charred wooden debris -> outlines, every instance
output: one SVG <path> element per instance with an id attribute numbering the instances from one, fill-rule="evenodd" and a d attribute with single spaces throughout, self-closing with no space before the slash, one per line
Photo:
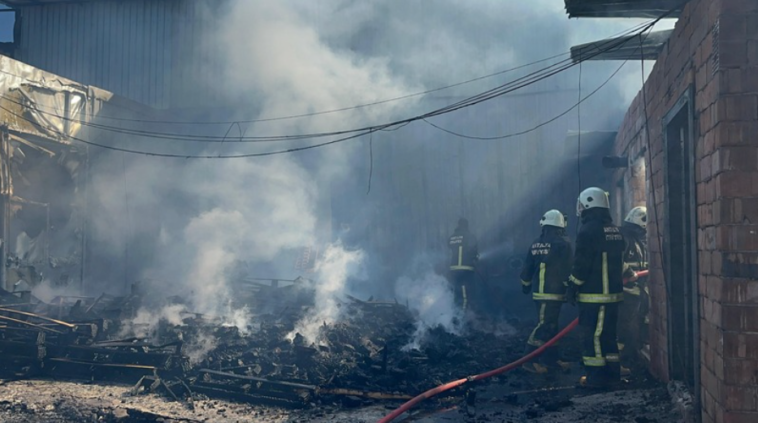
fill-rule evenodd
<path id="1" fill-rule="evenodd" d="M 334 403 L 350 407 L 383 400 L 407 400 L 417 393 L 450 379 L 476 373 L 518 356 L 522 348 L 519 337 L 502 337 L 470 329 L 465 336 L 453 335 L 439 328 L 429 328 L 419 348 L 407 348 L 417 329 L 417 321 L 406 306 L 395 302 L 365 301 L 348 297 L 340 304 L 343 318 L 337 323 L 322 326 L 320 342 L 310 344 L 299 334 L 289 338 L 298 320 L 312 305 L 302 293 L 292 291 L 293 284 L 283 287 L 270 283 L 253 285 L 254 297 L 263 304 L 271 304 L 265 296 L 288 298 L 263 314 L 251 315 L 249 332 L 245 333 L 217 318 L 188 312 L 181 307 L 180 299 L 169 299 L 180 317 L 144 324 L 138 318 L 144 300 L 137 290 L 127 297 L 58 297 L 49 302 L 3 293 L 0 297 L 0 378 L 60 378 L 133 384 L 132 395 L 155 391 L 173 400 L 190 402 L 199 395 L 255 403 L 297 408 L 322 403 Z"/>

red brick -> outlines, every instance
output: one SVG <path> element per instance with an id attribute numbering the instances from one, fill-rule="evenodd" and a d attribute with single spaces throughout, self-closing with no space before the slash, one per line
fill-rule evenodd
<path id="1" fill-rule="evenodd" d="M 740 95 L 731 95 L 723 97 L 724 104 L 726 108 L 725 115 L 726 119 L 730 121 L 748 121 L 758 119 L 758 98 L 756 95 L 748 94 L 742 94 Z"/>
<path id="2" fill-rule="evenodd" d="M 718 354 L 714 358 L 714 371 L 717 378 L 722 381 L 725 379 L 725 367 L 724 360 L 720 353 L 716 353 Z M 724 348 L 721 348 L 722 353 Z"/>
<path id="3" fill-rule="evenodd" d="M 719 47 L 720 51 L 719 56 L 720 65 L 724 67 L 739 67 L 747 64 L 747 40 L 744 39 L 736 41 L 729 41 L 719 40 Z"/>
<path id="4" fill-rule="evenodd" d="M 742 13 L 723 13 L 720 18 L 720 27 L 719 38 L 723 41 L 741 41 L 745 39 L 747 33 L 746 28 L 747 22 L 747 18 L 745 14 L 741 12 Z"/>
<path id="5" fill-rule="evenodd" d="M 722 423 L 753 423 L 758 422 L 758 413 L 754 412 L 742 412 L 728 411 L 724 411 Z"/>
<path id="6" fill-rule="evenodd" d="M 705 155 L 698 163 L 698 173 L 701 181 L 706 181 L 710 180 L 713 175 L 713 165 L 714 161 L 718 161 L 713 157 L 713 153 L 709 155 Z"/>
<path id="7" fill-rule="evenodd" d="M 718 247 L 720 242 L 724 242 L 722 240 L 723 236 L 717 231 L 715 227 L 707 227 L 701 231 L 702 236 L 699 240 L 699 245 L 705 250 L 713 251 Z"/>
<path id="8" fill-rule="evenodd" d="M 750 196 L 753 194 L 752 179 L 752 173 L 739 171 L 726 171 L 716 176 L 716 182 L 715 186 L 716 194 L 716 198 L 732 198 L 737 197 Z"/>
<path id="9" fill-rule="evenodd" d="M 750 223 L 754 224 L 758 222 L 758 198 L 743 198 L 738 200 L 739 210 L 734 210 L 734 215 L 735 221 Z"/>
<path id="10" fill-rule="evenodd" d="M 754 40 L 758 39 L 758 12 L 754 12 L 746 14 L 746 37 L 749 39 L 754 39 Z"/>
<path id="11" fill-rule="evenodd" d="M 715 224 L 714 215 L 714 208 L 713 204 L 707 204 L 699 207 L 702 210 L 701 215 L 699 218 L 699 224 L 705 227 Z"/>
<path id="12" fill-rule="evenodd" d="M 712 252 L 711 259 L 711 265 L 712 271 L 714 275 L 721 275 L 723 266 L 723 252 Z"/>
<path id="13" fill-rule="evenodd" d="M 758 385 L 758 361 L 745 359 L 726 359 L 724 362 L 725 377 L 724 381 L 727 385 L 744 386 L 753 386 Z"/>
<path id="14" fill-rule="evenodd" d="M 743 93 L 742 83 L 742 79 L 743 71 L 740 69 L 724 69 L 721 73 L 719 84 L 721 93 L 732 94 Z"/>
<path id="15" fill-rule="evenodd" d="M 722 300 L 723 285 L 724 283 L 720 276 L 708 276 L 706 279 L 706 300 L 718 302 Z M 705 310 L 705 303 L 704 306 L 704 317 L 710 322 L 717 324 L 720 317 L 720 307 L 712 312 L 718 315 L 711 319 L 707 310 Z"/>
<path id="16" fill-rule="evenodd" d="M 733 216 L 733 205 L 736 199 L 721 199 L 716 201 L 712 204 L 713 210 L 713 219 L 714 225 L 723 224 L 728 224 L 735 223 Z"/>
<path id="17" fill-rule="evenodd" d="M 740 358 L 745 359 L 758 360 L 758 334 L 731 332 L 725 332 L 723 335 L 723 354 L 724 358 Z"/>
<path id="18" fill-rule="evenodd" d="M 758 169 L 758 148 L 752 146 L 721 147 L 717 150 L 719 161 L 718 166 L 718 170 L 729 170 L 754 171 Z M 719 173 L 715 167 L 712 171 L 713 174 Z"/>
<path id="19" fill-rule="evenodd" d="M 758 65 L 758 40 L 747 40 L 747 63 L 751 65 Z"/>
<path id="20" fill-rule="evenodd" d="M 718 399 L 722 397 L 721 395 L 720 384 L 714 373 L 708 369 L 704 366 L 701 366 L 701 383 L 704 387 L 706 391 L 710 393 L 713 397 Z"/>
<path id="21" fill-rule="evenodd" d="M 731 225 L 723 225 L 719 227 L 716 233 L 716 240 L 717 248 L 726 251 L 754 251 L 758 250 L 758 225 L 747 225 L 733 224 Z"/>
<path id="22" fill-rule="evenodd" d="M 702 409 L 701 423 L 715 423 L 714 415 L 715 415 L 716 402 L 712 395 L 705 390 L 705 388 L 701 386 L 700 389 L 701 389 Z"/>
<path id="23" fill-rule="evenodd" d="M 744 14 L 750 12 L 758 11 L 758 3 L 753 0 L 722 0 L 721 5 L 721 9 L 722 13 L 727 14 L 727 13 Z"/>
<path id="24" fill-rule="evenodd" d="M 703 298 L 703 318 L 708 322 L 718 327 L 722 326 L 722 306 L 716 301 L 712 300 L 709 298 Z M 714 344 L 715 340 L 713 339 L 706 338 L 706 342 L 712 347 L 710 348 L 716 348 L 718 344 Z M 717 287 L 714 289 L 717 293 L 721 290 Z M 710 284 L 710 281 L 706 282 Z"/>
<path id="25" fill-rule="evenodd" d="M 713 79 L 707 84 L 701 100 L 702 101 L 709 105 L 714 104 L 717 100 L 719 93 L 719 89 L 720 77 L 718 81 Z M 746 92 L 743 88 L 743 93 Z M 742 76 L 740 79 L 742 80 Z"/>
<path id="26" fill-rule="evenodd" d="M 727 414 L 732 411 L 754 411 L 758 410 L 758 388 L 752 387 L 734 386 L 726 385 L 722 387 L 724 396 L 723 403 L 725 409 L 724 421 L 727 422 Z M 738 422 L 741 420 L 730 420 L 734 422 Z M 754 423 L 755 419 L 750 421 Z"/>
<path id="27" fill-rule="evenodd" d="M 758 331 L 758 307 L 751 306 L 731 305 L 725 305 L 721 307 L 722 309 L 722 325 L 725 330 L 744 331 Z"/>
<path id="28" fill-rule="evenodd" d="M 758 92 L 758 66 L 752 65 L 752 66 L 739 70 L 740 76 L 739 80 L 741 88 L 743 93 L 753 93 Z"/>
<path id="29" fill-rule="evenodd" d="M 724 304 L 758 305 L 758 280 L 740 279 L 727 278 L 723 282 L 721 286 L 722 291 L 719 300 Z"/>
<path id="30" fill-rule="evenodd" d="M 717 198 L 717 181 L 714 179 L 705 182 L 704 203 L 713 203 Z"/>
<path id="31" fill-rule="evenodd" d="M 701 321 L 701 326 L 700 331 L 703 344 L 715 354 L 719 355 L 723 354 L 723 332 L 716 323 L 708 320 L 704 317 Z"/>
<path id="32" fill-rule="evenodd" d="M 704 280 L 706 275 L 712 275 L 711 258 L 712 255 L 710 251 L 699 251 L 698 255 L 700 260 L 698 260 L 701 274 L 700 278 Z"/>

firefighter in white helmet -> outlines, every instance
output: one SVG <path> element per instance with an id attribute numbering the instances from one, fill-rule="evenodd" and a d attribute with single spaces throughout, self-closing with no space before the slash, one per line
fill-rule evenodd
<path id="1" fill-rule="evenodd" d="M 647 212 L 645 206 L 638 206 L 629 211 L 621 228 L 622 233 L 627 244 L 624 259 L 627 268 L 625 274 L 627 282 L 624 287 L 624 302 L 619 313 L 622 317 L 620 324 L 619 339 L 624 361 L 632 361 L 637 360 L 647 338 L 647 325 L 646 321 L 649 308 L 649 298 L 646 277 L 637 278 L 635 273 L 648 269 L 647 228 Z"/>
<path id="2" fill-rule="evenodd" d="M 520 275 L 523 294 L 530 294 L 537 307 L 538 322 L 527 341 L 526 352 L 528 353 L 538 348 L 555 336 L 559 330 L 559 317 L 561 308 L 566 299 L 566 284 L 571 271 L 572 251 L 571 243 L 565 233 L 567 222 L 566 218 L 560 211 L 552 209 L 546 212 L 540 220 L 542 235 L 531 244 Z M 565 369 L 569 365 L 561 361 L 557 347 L 552 347 L 541 356 L 540 362 L 531 362 L 524 365 L 525 370 L 537 373 L 546 373 L 557 365 Z"/>
<path id="3" fill-rule="evenodd" d="M 617 340 L 617 330 L 619 305 L 623 300 L 623 282 L 625 242 L 619 228 L 612 223 L 608 193 L 599 188 L 593 187 L 583 190 L 577 199 L 577 215 L 581 217 L 582 224 L 577 236 L 568 292 L 569 301 L 577 301 L 579 309 L 579 320 L 583 345 L 583 363 L 587 372 L 580 382 L 586 387 L 606 388 L 620 381 L 621 366 Z"/>

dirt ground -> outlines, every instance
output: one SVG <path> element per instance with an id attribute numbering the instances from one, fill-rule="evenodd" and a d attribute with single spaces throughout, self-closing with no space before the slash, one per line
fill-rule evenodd
<path id="1" fill-rule="evenodd" d="M 156 395 L 129 396 L 130 387 L 47 380 L 5 382 L 0 385 L 0 421 L 10 423 L 133 422 L 257 422 L 266 423 L 323 422 L 352 423 L 375 422 L 400 404 L 399 402 L 377 404 L 348 409 L 334 405 L 318 406 L 305 410 L 289 410 L 217 400 L 195 400 L 190 403 L 175 402 Z M 401 417 L 397 421 L 412 422 L 492 422 L 515 423 L 525 422 L 564 423 L 592 422 L 605 423 L 674 423 L 678 421 L 674 408 L 665 387 L 626 390 L 593 394 L 566 387 L 538 392 L 518 394 L 509 386 L 493 383 L 476 388 L 476 400 L 471 406 L 460 396 L 429 401 L 412 414 Z"/>

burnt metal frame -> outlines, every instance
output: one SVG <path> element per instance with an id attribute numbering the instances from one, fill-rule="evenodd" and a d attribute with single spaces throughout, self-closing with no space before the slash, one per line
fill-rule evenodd
<path id="1" fill-rule="evenodd" d="M 664 174 L 664 184 L 666 188 L 666 195 L 663 201 L 665 216 L 663 263 L 666 277 L 667 307 L 667 329 L 669 376 L 673 379 L 681 379 L 692 389 L 696 404 L 696 410 L 700 408 L 700 321 L 701 312 L 698 280 L 699 276 L 697 230 L 697 206 L 696 163 L 698 135 L 694 107 L 694 87 L 690 85 L 662 120 L 663 149 L 665 169 Z M 671 240 L 672 218 L 671 214 L 670 167 L 672 158 L 683 160 L 680 169 L 682 203 L 681 239 Z M 675 122 L 682 112 L 686 113 L 688 137 L 677 147 L 671 144 L 680 142 L 680 138 L 671 139 L 669 132 L 671 124 Z M 672 262 L 672 247 L 678 246 L 683 249 L 680 263 L 675 267 Z M 675 356 L 675 338 L 681 342 L 686 356 L 680 359 Z M 674 290 L 674 271 L 682 271 L 680 293 Z M 692 368 L 688 368 L 687 356 L 691 354 Z M 671 157 L 672 147 L 676 148 L 678 157 Z M 677 329 L 684 329 L 682 335 L 676 335 Z M 678 299 L 673 294 L 681 294 L 685 298 Z M 698 422 L 701 416 L 697 413 Z"/>

